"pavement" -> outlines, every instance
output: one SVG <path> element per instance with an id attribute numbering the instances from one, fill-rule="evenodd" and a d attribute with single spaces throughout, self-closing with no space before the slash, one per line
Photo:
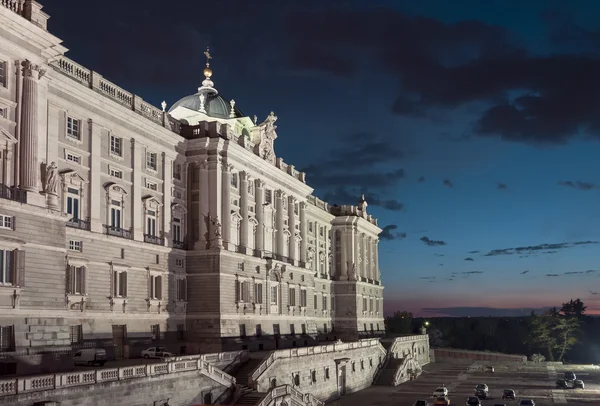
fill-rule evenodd
<path id="1" fill-rule="evenodd" d="M 122 359 L 118 360 L 108 361 L 101 367 L 98 365 L 89 366 L 87 365 L 76 365 L 73 371 L 77 371 L 94 370 L 100 368 L 112 368 L 123 367 L 149 364 L 165 362 L 161 359 L 154 359 L 134 358 L 131 359 Z"/>
<path id="2" fill-rule="evenodd" d="M 437 386 L 446 386 L 449 390 L 449 396 L 452 405 L 460 406 L 465 405 L 468 396 L 473 396 L 476 384 L 485 383 L 489 386 L 490 399 L 481 401 L 483 406 L 491 406 L 504 403 L 509 406 L 518 405 L 520 398 L 534 399 L 536 406 L 563 405 L 576 405 L 581 406 L 600 405 L 600 367 L 596 366 L 569 365 L 553 367 L 516 365 L 510 366 L 495 366 L 495 373 L 485 372 L 476 366 L 442 363 L 425 365 L 423 374 L 418 378 L 395 387 L 389 386 L 373 386 L 361 391 L 346 396 L 333 402 L 336 406 L 411 406 L 418 400 L 427 400 L 433 404 L 432 393 Z M 573 371 L 585 384 L 585 389 L 555 389 L 555 381 L 562 378 L 564 371 Z M 501 401 L 501 394 L 504 389 L 514 389 L 517 396 L 517 401 Z"/>

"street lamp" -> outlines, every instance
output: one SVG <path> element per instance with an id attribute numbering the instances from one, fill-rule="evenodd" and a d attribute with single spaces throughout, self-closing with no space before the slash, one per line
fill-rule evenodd
<path id="1" fill-rule="evenodd" d="M 429 321 L 424 321 L 424 322 L 421 328 L 420 329 L 421 334 L 424 335 L 427 333 L 427 328 L 429 325 L 430 324 Z"/>

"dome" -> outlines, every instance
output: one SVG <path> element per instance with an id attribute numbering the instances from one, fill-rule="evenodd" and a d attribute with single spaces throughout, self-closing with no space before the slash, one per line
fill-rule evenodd
<path id="1" fill-rule="evenodd" d="M 229 101 L 218 95 L 214 94 L 207 94 L 207 99 L 204 107 L 208 116 L 212 117 L 225 119 L 230 118 L 231 107 Z M 197 94 L 187 96 L 181 99 L 171 106 L 169 110 L 169 114 L 178 107 L 184 107 L 196 111 L 200 111 L 200 93 L 195 93 Z M 245 117 L 238 108 L 234 106 L 235 118 Z"/>

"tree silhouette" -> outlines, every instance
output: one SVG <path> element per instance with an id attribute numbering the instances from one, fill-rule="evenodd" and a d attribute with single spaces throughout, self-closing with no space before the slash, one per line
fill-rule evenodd
<path id="1" fill-rule="evenodd" d="M 403 311 L 396 311 L 393 315 L 386 317 L 385 322 L 388 332 L 396 334 L 412 334 L 413 330 L 412 326 L 413 316 L 411 312 Z"/>
<path id="2" fill-rule="evenodd" d="M 587 308 L 579 298 L 575 300 L 571 299 L 568 303 L 563 303 L 561 309 L 561 313 L 567 316 L 574 316 L 578 318 L 578 319 L 582 319 Z"/>

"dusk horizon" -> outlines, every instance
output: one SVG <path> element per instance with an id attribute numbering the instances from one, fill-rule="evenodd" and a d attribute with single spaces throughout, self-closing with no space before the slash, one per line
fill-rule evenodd
<path id="1" fill-rule="evenodd" d="M 168 108 L 184 96 L 194 94 L 202 82 L 206 48 L 210 46 L 212 78 L 220 94 L 245 114 L 262 122 L 272 110 L 278 115 L 276 154 L 306 174 L 306 183 L 315 189 L 314 194 L 331 204 L 355 204 L 363 194 L 381 229 L 378 260 L 384 287 L 383 314 L 410 310 L 416 317 L 518 315 L 521 309 L 541 311 L 580 297 L 590 315 L 600 314 L 600 159 L 600 82 L 596 77 L 600 69 L 600 4 L 593 2 L 534 1 L 520 6 L 517 14 L 510 5 L 499 1 L 484 4 L 467 0 L 451 6 L 442 0 L 419 2 L 320 2 L 262 1 L 252 5 L 229 0 L 207 4 L 181 4 L 164 7 L 164 2 L 144 1 L 64 4 L 56 0 L 44 0 L 44 9 L 51 17 L 48 28 L 70 49 L 65 55 L 157 107 L 165 100 Z"/>

